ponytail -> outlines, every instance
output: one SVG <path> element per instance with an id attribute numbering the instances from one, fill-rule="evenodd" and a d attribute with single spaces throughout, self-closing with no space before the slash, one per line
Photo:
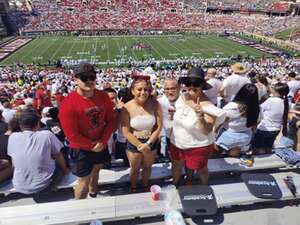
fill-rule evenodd
<path id="1" fill-rule="evenodd" d="M 277 92 L 284 101 L 284 111 L 282 119 L 283 122 L 282 127 L 282 132 L 285 137 L 287 133 L 287 123 L 288 117 L 289 105 L 288 98 L 289 88 L 287 84 L 279 82 L 274 85 L 274 91 Z"/>
<path id="2" fill-rule="evenodd" d="M 287 126 L 288 114 L 289 108 L 288 97 L 286 96 L 285 95 L 283 99 L 284 101 L 284 111 L 282 121 L 283 121 L 282 130 L 283 136 L 286 136 L 287 134 Z"/>

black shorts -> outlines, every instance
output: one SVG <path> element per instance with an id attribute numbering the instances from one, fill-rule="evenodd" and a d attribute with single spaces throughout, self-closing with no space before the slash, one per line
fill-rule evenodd
<path id="1" fill-rule="evenodd" d="M 92 172 L 93 166 L 99 164 L 103 164 L 109 161 L 109 152 L 107 148 L 103 150 L 100 152 L 95 152 L 78 149 L 71 148 L 69 152 L 69 159 L 70 169 L 72 173 L 78 177 L 83 177 L 87 176 Z"/>
<path id="2" fill-rule="evenodd" d="M 137 147 L 133 145 L 133 144 L 128 141 L 127 142 L 127 151 L 133 152 L 136 153 L 141 153 L 137 148 Z M 155 141 L 151 148 L 151 151 L 153 151 L 157 149 L 158 145 L 158 141 Z M 149 140 L 147 139 L 138 139 L 140 142 L 145 143 Z"/>
<path id="3" fill-rule="evenodd" d="M 117 141 L 115 147 L 115 158 L 118 159 L 123 159 L 127 158 L 126 154 L 126 150 L 127 146 L 126 142 L 124 143 Z"/>
<path id="4" fill-rule="evenodd" d="M 253 140 L 252 144 L 254 148 L 272 148 L 276 138 L 279 133 L 279 131 L 264 131 L 257 129 L 255 134 Z"/>

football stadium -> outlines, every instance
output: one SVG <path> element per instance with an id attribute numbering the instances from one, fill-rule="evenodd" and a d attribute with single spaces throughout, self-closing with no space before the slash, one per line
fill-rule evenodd
<path id="1" fill-rule="evenodd" d="M 254 225 L 300 225 L 299 209 L 300 193 L 300 0 L 294 0 L 31 0 L 0 0 L 0 225 L 52 225 L 56 224 L 83 225 L 164 225 Z"/>

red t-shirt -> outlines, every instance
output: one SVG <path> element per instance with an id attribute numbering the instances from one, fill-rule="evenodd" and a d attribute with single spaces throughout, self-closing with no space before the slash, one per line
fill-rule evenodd
<path id="1" fill-rule="evenodd" d="M 105 145 L 106 145 L 115 127 L 115 113 L 111 102 L 107 94 L 96 89 L 93 97 L 89 99 L 84 98 L 75 91 L 71 93 L 65 98 L 61 104 L 59 116 L 62 127 L 65 134 L 70 144 L 69 146 L 72 148 L 78 148 L 89 151 L 94 146 L 93 141 L 99 141 Z"/>
<path id="2" fill-rule="evenodd" d="M 43 109 L 45 107 L 52 107 L 51 99 L 50 97 L 50 93 L 47 91 L 40 89 L 36 91 L 35 96 L 34 102 L 33 105 L 37 110 L 39 109 Z M 40 102 L 40 108 L 37 107 L 39 107 L 38 102 L 39 100 Z"/>

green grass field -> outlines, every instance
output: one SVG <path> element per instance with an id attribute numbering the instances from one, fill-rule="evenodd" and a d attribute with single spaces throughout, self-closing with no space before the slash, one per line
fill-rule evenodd
<path id="1" fill-rule="evenodd" d="M 155 58 L 155 60 L 174 59 L 181 57 L 212 58 L 226 58 L 238 55 L 244 56 L 261 57 L 264 53 L 254 49 L 215 35 L 187 36 L 188 35 L 181 36 L 123 36 L 115 37 L 111 36 L 107 37 L 43 37 L 37 38 L 1 62 L 1 65 L 10 65 L 21 62 L 26 64 L 37 63 L 45 64 L 50 60 L 66 59 L 73 60 L 83 59 L 81 60 L 93 61 L 99 64 L 105 64 L 109 61 L 114 62 L 114 60 L 122 58 L 126 60 L 130 58 L 140 60 L 150 58 Z M 152 47 L 150 49 L 138 50 L 134 50 L 130 47 L 139 41 Z"/>
<path id="2" fill-rule="evenodd" d="M 285 30 L 279 32 L 275 34 L 274 33 L 274 37 L 282 40 L 286 40 L 290 39 L 292 32 L 293 34 L 296 30 L 300 29 L 300 27 L 296 28 L 289 28 Z"/>

